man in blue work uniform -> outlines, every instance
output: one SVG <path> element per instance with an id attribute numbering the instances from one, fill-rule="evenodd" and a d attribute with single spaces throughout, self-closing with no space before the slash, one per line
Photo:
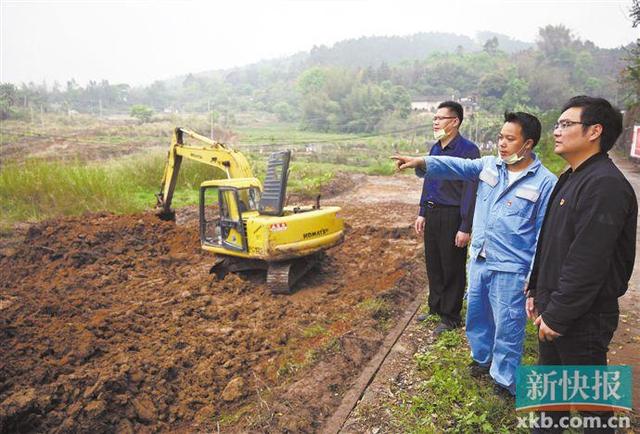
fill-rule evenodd
<path id="1" fill-rule="evenodd" d="M 521 112 L 505 113 L 505 121 L 498 138 L 498 156 L 488 156 L 474 160 L 446 157 L 393 157 L 399 169 L 416 168 L 417 172 L 426 172 L 426 177 L 436 179 L 480 180 L 473 223 L 470 255 L 468 300 L 466 330 L 472 353 L 472 372 L 488 371 L 496 384 L 496 392 L 515 394 L 515 374 L 522 357 L 526 319 L 524 286 L 531 269 L 538 235 L 542 224 L 550 194 L 557 178 L 541 164 L 532 151 L 540 138 L 541 124 L 535 116 Z"/>
<path id="2" fill-rule="evenodd" d="M 466 280 L 467 245 L 469 241 L 474 210 L 477 181 L 444 180 L 425 178 L 420 201 L 420 210 L 414 226 L 417 233 L 424 235 L 426 269 L 429 282 L 428 304 L 430 313 L 440 316 L 440 324 L 433 330 L 436 336 L 447 330 L 453 329 L 461 326 L 461 312 Z M 463 109 L 460 104 L 452 101 L 445 101 L 440 104 L 433 118 L 434 137 L 438 140 L 430 150 L 430 155 L 469 158 L 479 158 L 480 154 L 476 145 L 459 134 L 459 127 L 463 120 Z"/>

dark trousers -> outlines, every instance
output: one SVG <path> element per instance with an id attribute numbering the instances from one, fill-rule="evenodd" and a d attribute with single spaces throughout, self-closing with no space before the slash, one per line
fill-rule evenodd
<path id="1" fill-rule="evenodd" d="M 619 315 L 618 313 L 588 313 L 576 321 L 565 335 L 561 336 L 550 342 L 539 341 L 539 355 L 538 364 L 543 365 L 607 365 L 607 354 L 609 344 L 617 327 Z M 585 412 L 580 412 L 581 416 L 596 417 L 601 418 L 601 426 L 605 426 L 608 418 L 613 416 L 613 412 Z M 569 412 L 559 411 L 545 413 L 547 417 L 552 417 L 555 425 L 559 422 L 561 417 L 569 416 Z M 538 428 L 531 431 L 535 433 L 562 433 L 564 429 L 558 428 L 543 429 Z M 615 433 L 611 428 L 589 429 L 585 428 L 584 433 Z"/>
<path id="2" fill-rule="evenodd" d="M 459 248 L 455 246 L 455 237 L 461 222 L 460 211 L 458 207 L 448 208 L 427 208 L 425 218 L 426 222 L 424 235 L 426 267 L 429 284 L 428 304 L 430 313 L 439 315 L 443 323 L 452 326 L 458 326 L 462 323 L 460 314 L 466 283 L 466 268 L 467 248 Z"/>

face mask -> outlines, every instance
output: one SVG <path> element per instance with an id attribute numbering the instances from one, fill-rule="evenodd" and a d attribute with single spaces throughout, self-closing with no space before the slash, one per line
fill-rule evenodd
<path id="1" fill-rule="evenodd" d="M 518 151 L 517 152 L 506 157 L 501 157 L 500 155 L 500 151 L 498 148 L 498 156 L 505 164 L 510 165 L 515 164 L 523 160 L 524 159 L 524 155 L 518 155 L 525 147 L 527 145 L 523 145 L 523 147 Z"/>
<path id="2" fill-rule="evenodd" d="M 434 130 L 433 135 L 435 140 L 440 140 L 445 137 L 446 137 L 447 134 L 444 128 L 439 130 Z"/>

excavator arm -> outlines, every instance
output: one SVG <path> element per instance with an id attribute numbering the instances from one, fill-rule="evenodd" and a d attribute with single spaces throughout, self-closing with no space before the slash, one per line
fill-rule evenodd
<path id="1" fill-rule="evenodd" d="M 164 218 L 173 218 L 174 213 L 171 209 L 171 204 L 180 168 L 183 158 L 194 160 L 220 169 L 225 172 L 228 178 L 253 178 L 252 170 L 246 158 L 242 153 L 228 148 L 223 144 L 214 141 L 190 130 L 179 127 L 175 128 L 164 171 L 160 192 L 156 194 L 159 211 L 159 215 Z M 198 145 L 184 143 L 187 137 L 199 143 Z"/>

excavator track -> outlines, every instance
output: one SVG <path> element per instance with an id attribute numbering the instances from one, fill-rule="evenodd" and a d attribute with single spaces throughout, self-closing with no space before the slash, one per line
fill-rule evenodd
<path id="1" fill-rule="evenodd" d="M 226 274 L 230 272 L 239 272 L 253 270 L 267 270 L 267 286 L 273 294 L 291 294 L 293 291 L 293 286 L 312 268 L 322 260 L 323 253 L 316 253 L 316 254 L 296 259 L 284 261 L 272 262 L 231 257 L 225 257 L 216 262 L 211 268 L 210 272 L 216 275 L 218 279 L 223 279 Z"/>
<path id="2" fill-rule="evenodd" d="M 321 260 L 319 253 L 302 258 L 280 262 L 271 262 L 267 271 L 267 286 L 273 294 L 291 294 L 293 286 L 303 276 Z"/>

